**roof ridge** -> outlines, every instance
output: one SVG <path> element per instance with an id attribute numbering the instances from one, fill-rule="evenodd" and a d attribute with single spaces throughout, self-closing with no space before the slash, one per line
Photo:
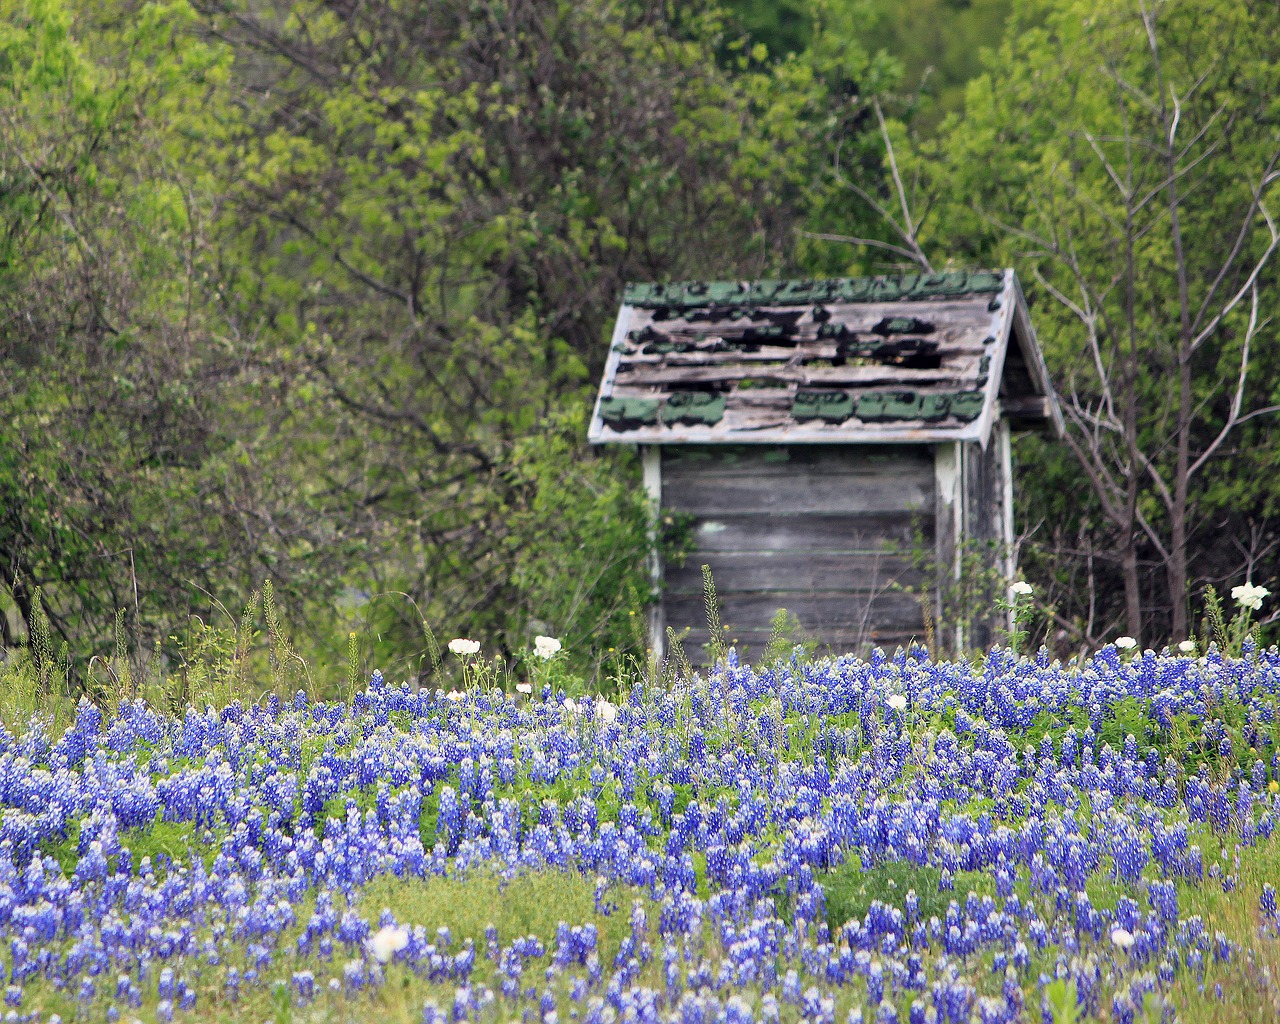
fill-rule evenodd
<path id="1" fill-rule="evenodd" d="M 717 306 L 800 305 L 827 302 L 893 302 L 934 299 L 998 292 L 1004 287 L 1005 270 L 968 270 L 837 278 L 762 279 L 751 281 L 688 281 L 657 283 L 629 282 L 624 287 L 624 305 L 643 308 L 692 308 Z"/>

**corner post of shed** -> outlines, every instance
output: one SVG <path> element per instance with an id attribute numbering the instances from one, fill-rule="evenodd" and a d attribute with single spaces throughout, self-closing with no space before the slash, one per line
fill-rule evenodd
<path id="1" fill-rule="evenodd" d="M 659 526 L 662 504 L 661 450 L 660 445 L 642 445 L 640 449 L 643 469 L 643 480 L 649 512 L 648 531 L 650 589 L 649 635 L 653 656 L 659 666 L 665 655 L 665 617 L 661 599 L 662 576 L 663 572 L 659 542 Z"/>
<path id="2" fill-rule="evenodd" d="M 935 572 L 932 614 L 939 631 L 944 625 L 944 589 L 957 583 L 960 577 L 964 511 L 962 462 L 963 458 L 963 442 L 948 442 L 934 445 L 935 467 Z M 953 645 L 953 652 L 961 652 L 964 644 L 963 626 L 958 622 L 953 636 L 944 640 L 940 632 L 936 633 L 939 648 L 944 650 L 948 641 Z"/>
<path id="3" fill-rule="evenodd" d="M 1017 571 L 1017 556 L 1014 517 L 1014 489 L 1012 466 L 1012 431 L 1008 420 L 1002 417 L 996 425 L 1000 461 L 1001 501 L 1003 516 L 1002 529 L 1004 578 L 1008 588 L 1014 583 Z M 1015 624 L 1012 615 L 1012 591 L 1007 591 L 1005 596 L 1011 607 L 1004 612 L 1004 629 L 1011 631 Z"/>

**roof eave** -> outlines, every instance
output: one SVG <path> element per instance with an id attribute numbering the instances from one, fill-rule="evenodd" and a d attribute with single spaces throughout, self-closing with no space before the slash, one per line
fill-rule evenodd
<path id="1" fill-rule="evenodd" d="M 990 354 L 991 361 L 984 389 L 984 399 L 982 411 L 977 420 L 976 439 L 984 451 L 987 447 L 999 410 L 998 395 L 1017 305 L 1021 296 L 1013 269 L 1006 267 L 1004 285 L 1000 293 L 1000 307 L 994 333 L 996 340 Z"/>
<path id="2" fill-rule="evenodd" d="M 1021 345 L 1024 360 L 1033 382 L 1046 400 L 1048 417 L 1057 437 L 1064 436 L 1066 429 L 1065 420 L 1033 327 L 1025 297 L 1020 286 L 1010 271 L 1016 292 L 1015 314 L 1017 333 L 1026 343 Z"/>
<path id="3" fill-rule="evenodd" d="M 601 386 L 598 390 L 588 431 L 588 441 L 593 444 L 610 443 L 616 439 L 605 437 L 605 425 L 601 416 L 601 402 L 611 396 L 620 358 L 620 347 L 625 338 L 633 307 L 624 303 L 620 308 L 610 340 L 610 346 Z"/>
<path id="4" fill-rule="evenodd" d="M 861 444 L 946 443 L 962 441 L 982 441 L 980 419 L 955 427 L 896 427 L 876 429 L 860 424 L 850 427 L 811 426 L 799 424 L 758 433 L 743 431 L 719 431 L 713 426 L 683 426 L 641 427 L 619 432 L 602 425 L 598 431 L 593 423 L 588 439 L 591 444 L 676 445 L 681 444 L 764 445 L 789 444 Z"/>

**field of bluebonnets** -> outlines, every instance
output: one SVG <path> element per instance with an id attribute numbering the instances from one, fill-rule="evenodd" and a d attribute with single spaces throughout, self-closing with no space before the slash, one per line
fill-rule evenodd
<path id="1" fill-rule="evenodd" d="M 976 663 L 932 661 L 924 649 L 810 660 L 799 650 L 752 669 L 730 653 L 716 668 L 673 678 L 623 680 L 613 698 L 569 697 L 556 685 L 557 643 L 540 637 L 532 675 L 495 673 L 476 644 L 454 641 L 461 688 L 416 692 L 377 673 L 345 703 L 267 696 L 165 713 L 136 698 L 107 713 L 83 700 L 61 734 L 46 711 L 0 732 L 0 965 L 4 1020 L 488 1021 L 530 1024 L 848 1022 L 1267 1020 L 1280 1010 L 1277 816 L 1280 812 L 1280 652 L 1245 641 L 1237 657 L 1191 646 L 1155 654 L 1112 645 L 1071 666 L 998 648 Z"/>

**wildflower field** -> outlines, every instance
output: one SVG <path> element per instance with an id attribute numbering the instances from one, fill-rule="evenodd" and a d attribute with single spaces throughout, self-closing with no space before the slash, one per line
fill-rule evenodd
<path id="1" fill-rule="evenodd" d="M 37 715 L 25 729 L 0 732 L 0 948 L 5 1020 L 545 1022 L 903 1022 L 1274 1020 L 1279 1008 L 1280 922 L 1277 918 L 1280 652 L 1246 645 L 1243 656 L 1106 649 L 1070 668 L 998 649 L 978 663 L 931 661 L 924 650 L 807 661 L 797 653 L 752 670 L 731 654 L 714 669 L 662 683 L 638 681 L 613 698 L 567 698 L 541 677 L 523 693 L 485 686 L 477 673 L 461 691 L 415 691 L 377 675 L 347 703 L 277 698 L 167 715 L 131 700 L 109 718 L 85 701 L 61 736 Z"/>

